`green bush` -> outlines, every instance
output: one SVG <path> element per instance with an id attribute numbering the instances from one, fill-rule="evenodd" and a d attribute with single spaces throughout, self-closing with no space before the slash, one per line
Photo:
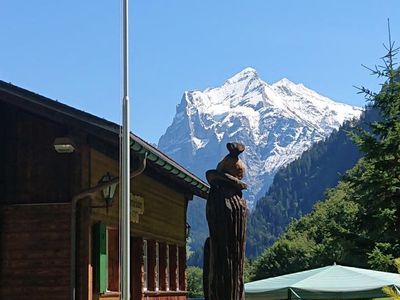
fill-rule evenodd
<path id="1" fill-rule="evenodd" d="M 203 287 L 202 283 L 203 271 L 202 269 L 198 267 L 193 267 L 191 266 L 187 268 L 188 292 L 189 299 L 190 298 L 194 298 L 203 297 Z"/>

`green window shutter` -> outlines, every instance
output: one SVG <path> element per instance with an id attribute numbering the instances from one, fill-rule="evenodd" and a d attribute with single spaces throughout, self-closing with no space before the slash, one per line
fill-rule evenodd
<path id="1" fill-rule="evenodd" d="M 107 276 L 108 272 L 107 259 L 107 231 L 105 223 L 98 223 L 94 225 L 94 255 L 95 255 L 94 259 L 95 263 L 95 275 L 96 285 L 98 288 L 100 293 L 105 293 L 107 289 Z"/>

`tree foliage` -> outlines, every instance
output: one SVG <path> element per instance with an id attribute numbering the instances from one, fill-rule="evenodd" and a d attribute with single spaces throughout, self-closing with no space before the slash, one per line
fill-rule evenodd
<path id="1" fill-rule="evenodd" d="M 202 279 L 203 275 L 203 271 L 201 268 L 197 267 L 188 267 L 187 270 L 187 274 L 188 294 L 189 298 L 194 298 L 203 297 L 203 284 Z"/>
<path id="2" fill-rule="evenodd" d="M 395 68 L 395 57 L 398 51 L 389 40 L 388 53 L 382 59 L 383 65 L 372 70 L 373 74 L 385 79 L 380 92 L 374 93 L 363 87 L 359 91 L 364 94 L 373 107 L 379 110 L 383 119 L 370 124 L 370 131 L 361 130 L 356 134 L 352 134 L 354 141 L 365 154 L 362 163 L 347 179 L 354 191 L 353 198 L 359 205 L 360 209 L 357 217 L 360 239 L 364 241 L 364 248 L 367 253 L 370 265 L 383 270 L 393 267 L 393 258 L 398 256 L 400 245 L 400 89 L 399 70 Z"/>
<path id="3" fill-rule="evenodd" d="M 297 219 L 310 212 L 314 204 L 323 198 L 326 190 L 337 185 L 341 177 L 351 168 L 355 165 L 362 155 L 355 144 L 347 134 L 356 127 L 367 128 L 366 124 L 378 120 L 378 112 L 374 109 L 368 108 L 359 120 L 346 122 L 338 131 L 334 131 L 326 140 L 316 143 L 298 159 L 278 171 L 269 190 L 265 196 L 258 201 L 254 210 L 249 216 L 246 246 L 246 254 L 250 257 L 257 257 L 268 246 L 272 244 L 285 229 L 292 219 Z"/>
<path id="4" fill-rule="evenodd" d="M 383 288 L 383 292 L 387 294 L 390 297 L 395 300 L 400 300 L 400 298 L 399 291 L 396 289 L 388 286 Z M 394 263 L 397 269 L 397 272 L 400 273 L 400 258 L 398 258 L 394 260 Z"/>
<path id="5" fill-rule="evenodd" d="M 329 191 L 327 197 L 326 201 L 317 203 L 311 213 L 298 220 L 292 222 L 286 231 L 270 248 L 266 249 L 260 257 L 254 262 L 254 275 L 253 280 L 295 272 L 335 263 L 348 264 L 360 266 L 366 266 L 366 261 L 359 258 L 355 250 L 354 234 L 355 230 L 354 219 L 358 212 L 358 204 L 348 199 L 348 191 L 350 187 L 347 183 L 341 182 L 337 188 Z"/>
<path id="6" fill-rule="evenodd" d="M 400 92 L 399 71 L 395 69 L 395 55 L 397 51 L 391 41 L 387 48 L 388 54 L 383 57 L 383 66 L 372 69 L 373 74 L 383 78 L 384 82 L 380 93 L 374 93 L 363 87 L 359 91 L 366 96 L 372 108 L 378 110 L 381 118 L 369 124 L 369 131 L 361 128 L 355 133 L 350 134 L 364 156 L 336 187 L 328 192 L 323 202 L 316 204 L 311 213 L 297 221 L 293 221 L 283 235 L 257 259 L 254 265 L 254 279 L 269 277 L 335 263 L 360 267 L 369 267 L 386 271 L 394 271 L 394 258 L 399 256 L 400 244 Z"/>

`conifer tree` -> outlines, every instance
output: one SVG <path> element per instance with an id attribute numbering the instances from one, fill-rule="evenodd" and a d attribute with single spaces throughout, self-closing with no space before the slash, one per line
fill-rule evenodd
<path id="1" fill-rule="evenodd" d="M 376 268 L 387 269 L 389 261 L 387 257 L 399 257 L 400 241 L 400 89 L 399 72 L 396 68 L 395 60 L 399 49 L 394 47 L 389 35 L 389 44 L 386 48 L 388 53 L 382 58 L 383 65 L 370 69 L 373 74 L 384 79 L 380 93 L 375 93 L 364 87 L 360 87 L 360 93 L 364 94 L 371 106 L 379 110 L 381 116 L 380 120 L 370 124 L 370 131 L 360 130 L 358 134 L 353 134 L 353 138 L 365 155 L 356 169 L 348 179 L 354 189 L 354 200 L 360 204 L 359 223 L 360 229 L 359 248 L 368 248 L 370 264 Z"/>
<path id="2" fill-rule="evenodd" d="M 359 129 L 358 133 L 352 134 L 354 140 L 364 153 L 364 157 L 347 174 L 337 187 L 328 192 L 323 202 L 317 203 L 311 213 L 290 224 L 284 234 L 253 263 L 254 280 L 285 274 L 322 266 L 336 262 L 340 264 L 386 271 L 395 271 L 395 258 L 400 256 L 400 73 L 395 61 L 398 50 L 389 39 L 388 53 L 383 58 L 383 64 L 371 70 L 374 74 L 384 79 L 381 91 L 376 94 L 365 88 L 360 88 L 370 102 L 370 111 L 378 111 L 380 115 L 370 126 L 369 130 Z"/>

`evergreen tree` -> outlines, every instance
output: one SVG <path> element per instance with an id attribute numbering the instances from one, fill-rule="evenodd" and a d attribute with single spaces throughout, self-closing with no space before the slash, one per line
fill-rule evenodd
<path id="1" fill-rule="evenodd" d="M 391 272 L 395 269 L 394 258 L 399 257 L 400 243 L 400 91 L 399 71 L 395 69 L 394 59 L 397 51 L 389 41 L 388 54 L 383 58 L 384 66 L 374 68 L 373 73 L 385 79 L 380 92 L 376 94 L 365 88 L 360 89 L 368 98 L 371 106 L 379 111 L 381 117 L 370 125 L 370 132 L 361 128 L 357 134 L 352 133 L 353 138 L 365 155 L 340 183 L 326 195 L 325 201 L 315 205 L 312 212 L 297 221 L 293 221 L 283 235 L 254 262 L 254 279 L 264 278 L 326 265 L 334 262 L 359 267 L 369 267 Z"/>
<path id="2" fill-rule="evenodd" d="M 380 93 L 374 93 L 363 87 L 359 91 L 366 96 L 372 107 L 378 109 L 381 115 L 380 120 L 370 124 L 371 131 L 360 130 L 357 134 L 352 133 L 354 140 L 365 155 L 356 171 L 346 179 L 354 190 L 354 200 L 360 204 L 358 219 L 360 231 L 359 243 L 367 249 L 370 262 L 375 268 L 384 269 L 391 267 L 393 258 L 399 256 L 400 244 L 400 90 L 399 71 L 395 69 L 395 57 L 398 52 L 389 38 L 388 53 L 382 58 L 383 65 L 371 70 L 373 74 L 385 79 Z"/>

